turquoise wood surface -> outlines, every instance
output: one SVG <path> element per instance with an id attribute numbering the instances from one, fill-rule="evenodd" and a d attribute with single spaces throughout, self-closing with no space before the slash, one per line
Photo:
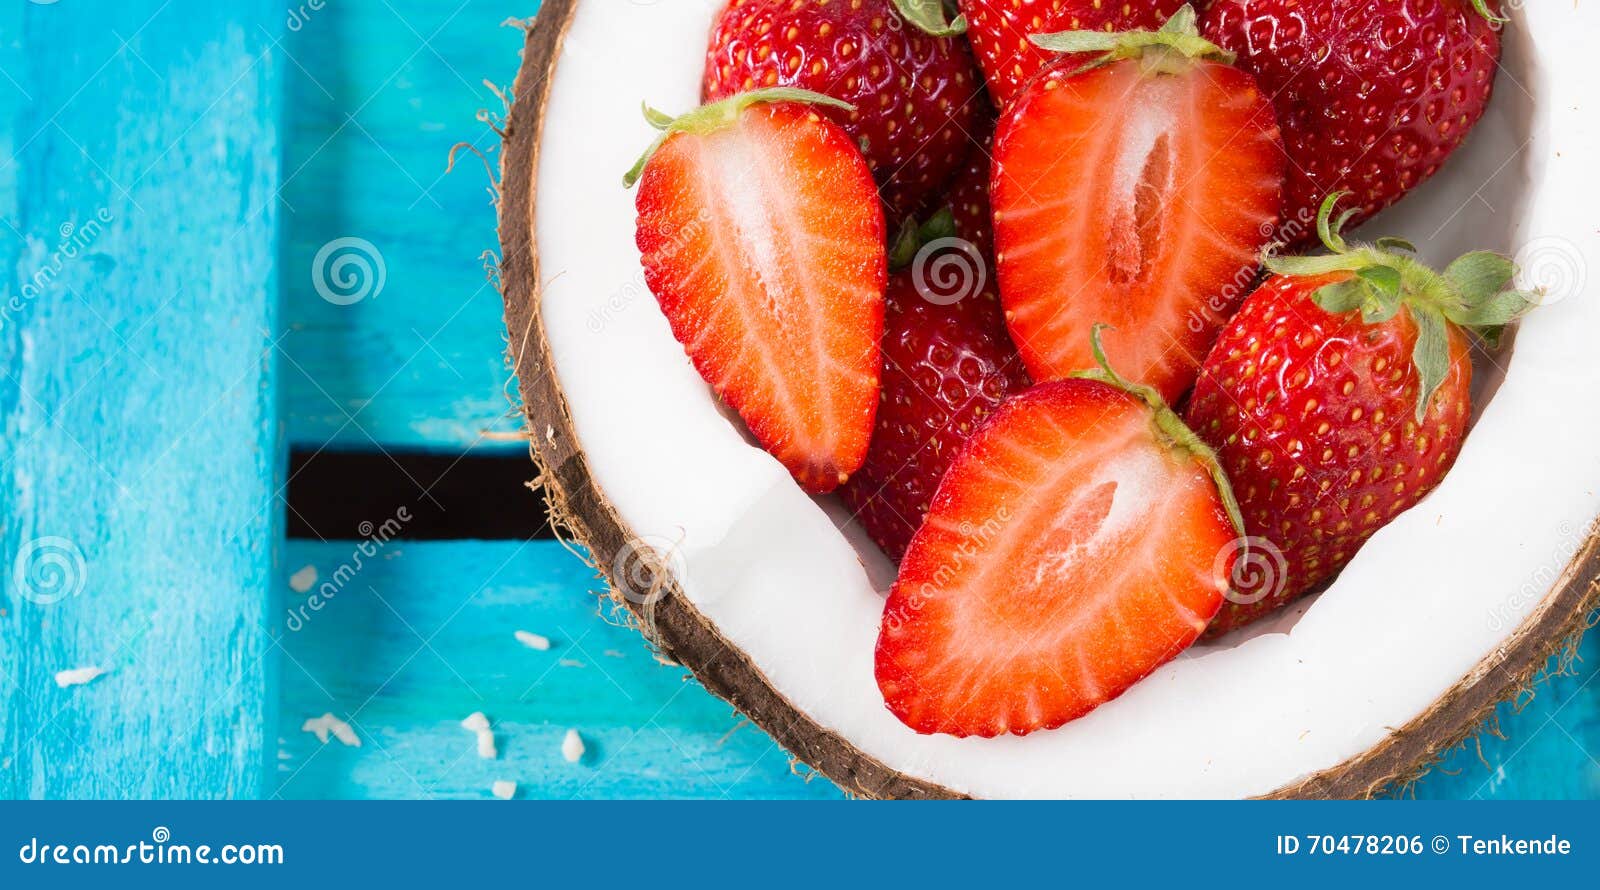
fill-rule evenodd
<path id="1" fill-rule="evenodd" d="M 351 542 L 296 542 L 286 552 L 290 572 L 313 566 L 320 579 L 305 595 L 284 588 L 286 612 L 273 623 L 283 636 L 282 726 L 275 786 L 283 797 L 488 798 L 494 780 L 517 781 L 520 797 L 831 798 L 841 793 L 820 776 L 809 783 L 790 771 L 788 755 L 686 675 L 684 669 L 659 664 L 636 632 L 607 622 L 600 612 L 594 573 L 557 542 L 392 542 L 363 553 Z M 358 749 L 299 730 L 304 720 L 330 713 L 350 723 L 362 743 Z M 492 721 L 500 756 L 483 760 L 460 721 L 479 710 Z M 579 763 L 566 762 L 560 748 L 567 729 L 578 729 L 588 750 Z M 548 652 L 529 649 L 513 636 L 519 629 L 542 635 L 553 643 Z M 310 595 L 322 595 L 320 610 L 309 609 Z"/>
<path id="2" fill-rule="evenodd" d="M 594 573 L 558 542 L 456 542 L 396 542 L 383 548 L 318 612 L 303 612 L 303 629 L 285 632 L 279 793 L 286 797 L 486 797 L 495 779 L 517 781 L 520 797 L 837 797 L 840 791 L 820 776 L 806 780 L 789 772 L 787 754 L 676 668 L 655 663 L 637 633 L 604 621 L 597 608 Z M 1510 704 L 1501 707 L 1500 738 L 1487 734 L 1456 751 L 1414 787 L 1393 793 L 1421 798 L 1600 799 L 1600 765 L 1589 752 L 1600 735 L 1600 709 L 1593 683 L 1600 660 L 1600 636 L 1590 636 L 1575 671 L 1540 685 L 1520 712 Z M 353 542 L 290 542 L 288 569 L 315 566 L 322 583 L 355 560 Z M 357 750 L 297 730 L 302 720 L 330 713 L 349 719 L 364 744 Z M 502 758 L 482 761 L 459 721 L 477 709 L 494 721 Z M 574 726 L 589 740 L 591 755 L 575 767 L 560 756 L 560 736 Z M 548 652 L 528 651 L 512 637 L 520 629 L 547 635 L 555 644 Z M 306 597 L 288 592 L 289 609 Z"/>
<path id="3" fill-rule="evenodd" d="M 452 144 L 468 141 L 498 167 L 498 134 L 474 118 L 481 108 L 504 114 L 503 102 L 482 81 L 487 79 L 508 88 L 519 62 L 522 31 L 501 25 L 509 16 L 532 16 L 538 0 L 471 0 L 443 3 L 432 0 L 334 2 L 292 19 L 282 47 L 288 58 L 284 197 L 286 317 L 284 383 L 291 444 L 303 448 L 477 450 L 525 453 L 526 443 L 493 437 L 517 429 L 502 388 L 510 376 L 502 357 L 504 334 L 499 293 L 486 281 L 481 254 L 497 247 L 489 176 L 481 162 L 464 151 L 453 174 L 444 173 Z M 357 259 L 346 288 L 336 287 L 329 264 L 345 253 Z M 317 254 L 342 238 L 366 241 L 350 250 Z M 326 300 L 319 286 L 333 293 L 337 303 Z"/>
<path id="4" fill-rule="evenodd" d="M 1411 789 L 1397 789 L 1395 793 L 1427 799 L 1573 799 L 1600 800 L 1600 682 L 1600 632 L 1589 632 L 1569 673 L 1551 678 L 1515 702 L 1501 705 L 1496 718 L 1500 736 L 1487 732 L 1450 755 Z"/>
<path id="5" fill-rule="evenodd" d="M 274 546 L 282 531 L 275 494 L 280 467 L 273 342 L 278 323 L 275 261 L 282 59 L 273 45 L 282 26 L 279 5 L 267 2 L 149 4 L 5 3 L 0 14 L 0 126 L 9 150 L 0 161 L 0 246 L 6 302 L 0 305 L 0 530 L 4 595 L 0 602 L 0 797 L 250 797 L 263 793 L 274 704 L 266 620 Z M 112 671 L 87 686 L 58 688 L 55 672 L 91 665 Z"/>

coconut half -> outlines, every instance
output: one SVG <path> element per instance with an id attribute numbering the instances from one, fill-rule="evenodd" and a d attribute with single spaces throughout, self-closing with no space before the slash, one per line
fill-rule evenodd
<path id="1" fill-rule="evenodd" d="M 1514 349 L 1484 359 L 1476 424 L 1452 473 L 1427 499 L 1376 535 L 1328 590 L 1247 631 L 1194 649 L 1080 721 L 1018 739 L 917 736 L 887 712 L 873 677 L 873 650 L 891 568 L 833 500 L 806 497 L 776 461 L 752 444 L 694 371 L 645 286 L 634 241 L 634 196 L 620 179 L 653 135 L 640 113 L 640 100 L 674 114 L 695 107 L 710 21 L 724 0 L 681 0 L 656 4 L 547 0 L 528 34 L 504 146 L 500 233 L 510 351 L 544 484 L 560 524 L 585 547 L 649 638 L 802 759 L 853 793 L 877 797 L 1133 797 L 1366 796 L 1412 774 L 1477 727 L 1493 705 L 1525 687 L 1553 650 L 1578 631 L 1597 602 L 1600 442 L 1600 308 L 1583 287 L 1585 271 L 1599 258 L 1592 165 L 1600 154 L 1600 119 L 1584 107 L 1600 85 L 1585 61 L 1600 15 L 1593 5 L 1530 4 L 1507 29 L 1504 65 L 1488 115 L 1441 174 L 1360 234 L 1406 234 L 1435 262 L 1477 247 L 1517 253 L 1527 285 L 1546 284 L 1551 295 L 1520 327 Z"/>

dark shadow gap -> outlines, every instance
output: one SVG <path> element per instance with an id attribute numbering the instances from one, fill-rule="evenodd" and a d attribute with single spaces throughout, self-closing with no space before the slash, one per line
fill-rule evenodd
<path id="1" fill-rule="evenodd" d="M 387 453 L 323 451 L 315 453 L 295 450 L 290 457 L 287 521 L 288 537 L 315 540 L 352 540 L 368 538 L 381 531 L 387 537 L 412 540 L 553 538 L 542 496 L 526 486 L 536 469 L 526 456 L 488 457 L 399 452 Z"/>

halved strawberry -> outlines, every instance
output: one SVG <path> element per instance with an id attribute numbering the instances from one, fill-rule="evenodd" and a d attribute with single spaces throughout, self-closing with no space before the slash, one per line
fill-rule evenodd
<path id="1" fill-rule="evenodd" d="M 1152 385 L 1169 401 L 1188 389 L 1209 346 L 1256 277 L 1259 251 L 1271 237 L 1281 199 L 1284 160 L 1272 108 L 1249 75 L 1224 63 L 1228 55 L 1193 34 L 1193 13 L 1186 7 L 1160 32 L 1066 34 L 1039 39 L 1055 49 L 1105 49 L 1104 64 L 1082 72 L 1076 58 L 1046 71 L 1025 90 L 1002 119 L 996 139 L 992 190 L 1001 294 L 1012 334 L 1034 380 L 1056 379 L 1092 365 L 1087 331 L 1098 322 L 1114 326 L 1104 339 L 1110 360 L 1129 378 Z"/>
<path id="2" fill-rule="evenodd" d="M 1232 566 L 1237 514 L 1213 456 L 1148 387 L 1133 387 L 1105 370 L 1095 379 L 1072 379 L 1042 384 L 1007 401 L 971 439 L 948 471 L 911 545 L 886 605 L 876 652 L 876 678 L 890 711 L 917 732 L 987 737 L 1055 728 L 1114 698 L 1194 642 L 1219 608 Z"/>
<path id="3" fill-rule="evenodd" d="M 828 492 L 843 482 L 864 460 L 878 400 L 883 303 L 886 280 L 885 226 L 871 173 L 847 134 L 798 101 L 843 104 L 802 90 L 776 89 L 743 94 L 673 119 L 649 110 L 647 116 L 664 134 L 624 181 L 639 181 L 637 239 L 647 284 L 695 367 L 722 399 L 736 410 L 762 446 L 780 460 L 807 492 Z"/>

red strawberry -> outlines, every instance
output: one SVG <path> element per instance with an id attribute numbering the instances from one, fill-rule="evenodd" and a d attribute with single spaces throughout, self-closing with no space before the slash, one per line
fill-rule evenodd
<path id="1" fill-rule="evenodd" d="M 968 23 L 967 34 L 993 97 L 1005 109 L 1034 75 L 1058 59 L 1058 54 L 1033 45 L 1029 38 L 1034 35 L 1067 31 L 1114 31 L 1153 30 L 1169 19 L 1185 0 L 960 0 L 960 7 Z M 1081 57 L 1074 62 L 1079 66 L 1089 59 Z"/>
<path id="2" fill-rule="evenodd" d="M 1513 273 L 1510 262 L 1491 253 L 1469 253 L 1438 274 L 1413 258 L 1404 242 L 1387 238 L 1375 246 L 1345 244 L 1326 219 L 1338 195 L 1327 202 L 1320 218 L 1332 256 L 1269 259 L 1272 276 L 1248 298 L 1208 355 L 1185 417 L 1199 436 L 1214 445 L 1235 488 L 1248 533 L 1270 543 L 1259 573 L 1246 572 L 1207 634 L 1217 635 L 1255 620 L 1315 587 L 1338 571 L 1375 531 L 1420 500 L 1440 482 L 1458 455 L 1470 413 L 1471 362 L 1465 329 L 1491 334 L 1529 308 L 1528 296 L 1505 289 Z"/>
<path id="3" fill-rule="evenodd" d="M 1005 402 L 960 452 L 937 491 L 926 521 L 913 539 L 885 608 L 876 651 L 876 677 L 889 709 L 916 732 L 989 737 L 1058 727 L 1117 696 L 1195 641 L 1222 602 L 1235 532 L 1214 457 L 1150 391 L 1102 371 L 1097 379 L 1071 379 L 1039 385 Z"/>
<path id="4" fill-rule="evenodd" d="M 919 286 L 915 271 L 907 269 L 891 276 L 886 301 L 881 400 L 866 462 L 841 490 L 842 497 L 871 537 L 895 561 L 901 558 L 951 460 L 973 431 L 1007 397 L 1029 385 L 1006 331 L 998 300 L 991 286 L 949 302 L 939 293 Z"/>
<path id="5" fill-rule="evenodd" d="M 1049 70 L 1033 81 L 1003 116 L 996 138 L 992 187 L 1001 295 L 1011 332 L 1034 380 L 1056 379 L 1092 365 L 1088 332 L 1095 323 L 1111 324 L 1105 343 L 1110 359 L 1127 377 L 1153 386 L 1170 402 L 1188 389 L 1211 342 L 1255 278 L 1259 251 L 1272 234 L 1281 197 L 1283 156 L 1270 104 L 1249 75 L 1216 59 L 1223 53 L 1193 35 L 1193 13 L 1186 6 L 1159 32 L 1060 34 L 1042 41 L 1054 46 L 1101 48 L 1114 60 L 1080 73 L 1076 60 Z"/>
<path id="6" fill-rule="evenodd" d="M 886 264 L 884 222 L 870 173 L 847 134 L 806 106 L 779 100 L 834 101 L 796 89 L 762 90 L 710 105 L 672 121 L 654 111 L 647 114 L 664 135 L 625 181 L 639 180 L 637 238 L 647 284 L 696 368 L 724 401 L 734 408 L 763 447 L 779 459 L 807 492 L 827 492 L 840 485 L 864 460 L 878 398 Z"/>
<path id="7" fill-rule="evenodd" d="M 896 222 L 913 212 L 961 164 L 979 105 L 973 100 L 981 87 L 980 76 L 966 43 L 958 37 L 963 24 L 946 25 L 938 8 L 919 0 L 731 0 L 714 22 L 703 82 L 704 98 L 711 100 L 762 87 L 793 85 L 853 103 L 855 110 L 829 112 L 857 142 L 880 183 L 885 202 Z"/>
<path id="8" fill-rule="evenodd" d="M 971 148 L 964 162 L 945 188 L 942 203 L 950 208 L 953 214 L 956 236 L 972 244 L 982 256 L 990 260 L 990 280 L 993 281 L 994 234 L 990 195 L 994 126 L 993 118 L 989 118 L 974 135 Z"/>
<path id="9" fill-rule="evenodd" d="M 1380 4 L 1368 0 L 1214 0 L 1203 14 L 1203 35 L 1238 55 L 1238 66 L 1253 73 L 1276 107 L 1290 164 L 1284 209 L 1283 240 L 1299 244 L 1315 244 L 1314 220 L 1317 208 L 1328 194 L 1347 189 L 1357 194 L 1358 221 L 1392 203 L 1436 172 L 1481 116 L 1490 97 L 1500 52 L 1497 18 L 1483 0 L 1407 0 Z"/>

